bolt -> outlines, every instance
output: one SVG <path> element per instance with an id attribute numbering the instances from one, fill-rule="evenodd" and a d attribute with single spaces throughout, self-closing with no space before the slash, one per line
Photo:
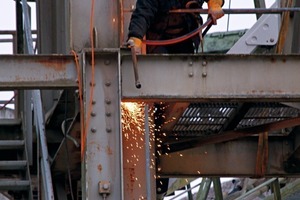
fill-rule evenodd
<path id="1" fill-rule="evenodd" d="M 96 85 L 94 81 L 94 83 L 90 82 L 90 86 L 95 86 Z"/>
<path id="2" fill-rule="evenodd" d="M 98 132 L 97 131 L 97 129 L 95 128 L 91 128 L 91 132 L 94 133 Z"/>
<path id="3" fill-rule="evenodd" d="M 275 41 L 273 37 L 272 39 L 271 37 L 270 42 L 274 42 Z"/>
<path id="4" fill-rule="evenodd" d="M 102 187 L 104 190 L 108 190 L 109 188 L 109 184 L 105 183 L 105 185 L 104 183 Z"/>
<path id="5" fill-rule="evenodd" d="M 106 128 L 106 132 L 109 133 L 113 132 L 112 131 L 112 129 L 110 128 Z"/>

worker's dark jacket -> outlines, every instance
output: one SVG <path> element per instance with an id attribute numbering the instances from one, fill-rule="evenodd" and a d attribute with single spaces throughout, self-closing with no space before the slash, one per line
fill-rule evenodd
<path id="1" fill-rule="evenodd" d="M 199 23 L 202 23 L 199 15 L 184 13 L 168 13 L 168 11 L 173 9 L 188 8 L 201 8 L 203 3 L 209 0 L 197 0 L 193 1 L 185 0 L 137 0 L 136 9 L 132 14 L 130 23 L 128 37 L 136 37 L 142 39 L 146 34 L 147 40 L 164 40 L 173 38 L 181 36 L 186 34 L 196 29 L 199 25 Z M 195 37 L 187 40 L 178 44 L 166 46 L 168 47 L 157 47 L 149 46 L 147 47 L 148 53 L 193 53 L 195 49 L 197 49 L 199 45 L 199 37 Z"/>

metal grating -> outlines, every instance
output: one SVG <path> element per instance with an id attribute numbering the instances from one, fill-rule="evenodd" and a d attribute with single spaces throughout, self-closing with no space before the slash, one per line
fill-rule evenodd
<path id="1" fill-rule="evenodd" d="M 191 103 L 185 111 L 176 124 L 173 129 L 173 133 L 177 136 L 204 136 L 220 132 L 224 125 L 235 111 L 239 105 L 236 103 Z"/>
<path id="2" fill-rule="evenodd" d="M 278 103 L 256 103 L 249 110 L 243 119 L 242 119 L 237 127 L 237 129 L 249 127 L 278 121 L 283 120 L 285 119 L 299 116 L 299 109 L 294 108 L 285 106 L 285 105 Z"/>
<path id="3" fill-rule="evenodd" d="M 230 123 L 230 120 L 234 118 L 237 113 L 240 104 L 236 103 L 191 103 L 180 118 L 177 123 L 173 128 L 173 135 L 176 136 L 189 137 L 198 136 L 196 137 L 206 136 L 219 133 L 225 128 L 226 124 Z M 234 129 L 238 129 L 255 126 L 278 121 L 283 120 L 289 118 L 296 117 L 300 115 L 300 110 L 295 108 L 289 107 L 280 103 L 275 103 L 269 102 L 267 103 L 252 103 L 249 109 L 244 116 L 240 117 L 238 125 Z"/>

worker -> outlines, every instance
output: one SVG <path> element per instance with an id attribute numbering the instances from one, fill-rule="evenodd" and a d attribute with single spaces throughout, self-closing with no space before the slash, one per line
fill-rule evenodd
<path id="1" fill-rule="evenodd" d="M 224 14 L 222 7 L 224 3 L 224 0 L 137 0 L 135 9 L 132 14 L 129 26 L 128 39 L 134 46 L 136 53 L 141 53 L 142 39 L 146 36 L 147 40 L 166 40 L 176 38 L 184 35 L 198 28 L 202 23 L 202 19 L 199 14 L 189 13 L 169 13 L 170 10 L 188 8 L 201 8 L 204 1 L 208 3 L 208 13 L 212 20 L 213 24 L 217 24 L 217 19 L 221 18 Z M 200 36 L 196 35 L 186 40 L 176 44 L 153 46 L 147 45 L 147 53 L 193 53 L 197 52 L 200 42 Z"/>

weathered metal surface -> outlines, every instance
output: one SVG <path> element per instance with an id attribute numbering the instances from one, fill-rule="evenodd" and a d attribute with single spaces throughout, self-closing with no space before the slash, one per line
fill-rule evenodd
<path id="1" fill-rule="evenodd" d="M 179 152 L 172 153 L 165 155 L 159 156 L 158 169 L 159 167 L 158 175 L 165 177 L 205 177 L 209 176 L 232 177 L 254 177 L 258 175 L 255 172 L 255 166 L 257 150 L 257 139 L 253 138 L 248 139 L 232 141 L 224 143 L 208 145 L 204 145 L 199 147 Z M 265 176 L 273 177 L 276 176 L 289 176 L 294 177 L 300 175 L 295 173 L 291 174 L 284 171 L 283 164 L 293 150 L 292 141 L 287 139 L 278 139 L 269 139 L 269 151 L 270 149 L 269 160 Z M 186 165 L 186 163 L 194 163 L 191 165 Z"/>
<path id="2" fill-rule="evenodd" d="M 283 130 L 287 128 L 298 126 L 300 123 L 300 117 L 295 117 L 297 118 L 294 118 L 283 120 L 276 122 L 260 125 L 242 129 L 227 131 L 205 137 L 195 138 L 183 140 L 182 142 L 179 141 L 167 143 L 163 145 L 163 153 L 166 152 L 168 153 L 186 149 L 199 146 L 203 146 L 203 145 L 219 143 L 242 138 L 260 133 L 265 132 L 269 132 L 277 130 Z"/>
<path id="3" fill-rule="evenodd" d="M 86 101 L 85 116 L 87 127 L 84 160 L 82 164 L 83 169 L 82 173 L 82 181 L 83 199 L 101 199 L 98 184 L 101 181 L 110 183 L 109 195 L 104 199 L 123 199 L 123 180 L 121 135 L 120 124 L 120 99 L 118 67 L 119 67 L 118 58 L 118 52 L 98 52 L 95 56 L 95 65 L 93 71 L 90 60 L 91 59 L 90 55 L 86 55 L 84 73 L 86 90 L 84 93 Z M 93 101 L 92 108 L 89 109 L 91 99 Z M 90 96 L 91 90 L 93 90 L 93 96 Z M 93 82 L 93 74 L 95 82 Z"/>
<path id="4" fill-rule="evenodd" d="M 76 67 L 74 57 L 70 56 L 56 55 L 33 55 L 29 56 L 21 55 L 0 55 L 0 89 L 14 89 L 18 88 L 22 89 L 35 88 L 52 88 L 59 89 L 57 88 L 77 87 L 76 79 L 77 79 Z"/>
<path id="5" fill-rule="evenodd" d="M 71 26 L 71 48 L 79 51 L 85 48 L 91 47 L 90 38 L 91 27 L 95 36 L 94 37 L 95 47 L 104 48 L 115 48 L 120 46 L 119 40 L 119 36 L 122 31 L 120 29 L 120 8 L 119 1 L 94 1 L 94 11 L 92 14 L 92 0 L 85 1 L 77 0 L 73 0 L 70 6 L 70 11 L 71 13 L 70 17 Z M 92 15 L 95 17 L 91 20 Z"/>
<path id="6" fill-rule="evenodd" d="M 133 72 L 132 61 L 130 56 L 123 56 L 121 69 L 122 77 L 122 98 L 125 100 L 157 100 L 172 101 L 185 100 L 189 101 L 224 100 L 255 101 L 253 100 L 291 101 L 300 100 L 300 80 L 298 76 L 300 72 L 300 55 L 294 55 L 214 55 L 150 55 L 144 56 L 138 56 L 138 66 L 140 75 L 141 89 L 135 88 Z"/>

